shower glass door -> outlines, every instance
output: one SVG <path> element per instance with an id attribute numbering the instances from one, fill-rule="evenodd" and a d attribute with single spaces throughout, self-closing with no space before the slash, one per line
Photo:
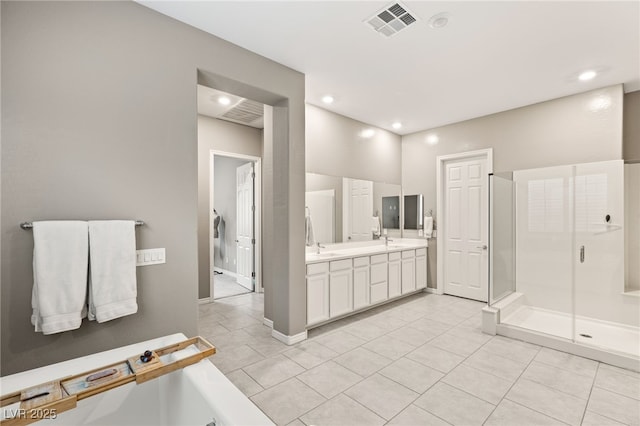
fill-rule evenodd
<path id="1" fill-rule="evenodd" d="M 489 174 L 489 254 L 489 288 L 488 303 L 491 305 L 516 291 L 515 270 L 516 241 L 515 228 L 515 188 L 512 171 L 511 172 Z"/>
<path id="2" fill-rule="evenodd" d="M 624 294 L 625 284 L 624 263 L 625 259 L 624 194 L 624 176 L 623 161 L 612 161 L 575 165 L 575 246 L 578 253 L 575 259 L 575 341 L 581 344 L 593 345 L 620 353 L 638 354 L 640 346 L 638 339 L 638 304 Z"/>
<path id="3" fill-rule="evenodd" d="M 633 253 L 640 252 L 640 176 L 640 169 L 634 169 L 635 164 L 625 166 L 621 160 L 522 170 L 490 176 L 490 257 L 490 304 L 514 292 L 510 307 L 501 315 L 500 323 L 606 350 L 621 356 L 640 360 L 640 281 L 631 265 L 638 265 Z"/>

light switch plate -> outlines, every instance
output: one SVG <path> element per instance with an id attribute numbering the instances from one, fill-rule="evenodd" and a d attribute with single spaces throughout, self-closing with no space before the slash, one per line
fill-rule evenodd
<path id="1" fill-rule="evenodd" d="M 166 262 L 165 248 L 156 248 L 154 249 L 150 249 L 136 250 L 136 266 L 145 266 L 157 264 L 162 264 Z"/>

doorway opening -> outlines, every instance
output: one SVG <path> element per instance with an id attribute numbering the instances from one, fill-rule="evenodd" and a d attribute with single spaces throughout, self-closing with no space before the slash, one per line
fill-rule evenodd
<path id="1" fill-rule="evenodd" d="M 210 221 L 210 293 L 213 300 L 262 290 L 257 270 L 259 265 L 260 183 L 261 159 L 258 157 L 210 150 L 211 190 Z"/>

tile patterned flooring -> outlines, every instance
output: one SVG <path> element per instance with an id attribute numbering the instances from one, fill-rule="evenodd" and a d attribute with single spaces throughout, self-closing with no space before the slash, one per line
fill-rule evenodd
<path id="1" fill-rule="evenodd" d="M 327 325 L 310 331 L 308 340 L 292 346 L 285 345 L 271 337 L 271 330 L 262 324 L 264 295 L 251 293 L 223 299 L 199 307 L 199 331 L 217 347 L 218 353 L 210 359 L 228 378 L 277 424 L 284 425 L 552 425 L 640 425 L 640 374 L 576 356 L 508 338 L 483 334 L 480 328 L 482 303 L 454 297 L 422 293 Z"/>
<path id="2" fill-rule="evenodd" d="M 222 273 L 224 274 L 215 274 L 214 279 L 214 299 L 218 300 L 217 299 L 234 296 L 247 293 L 251 291 L 236 282 L 236 278 L 232 276 Z"/>

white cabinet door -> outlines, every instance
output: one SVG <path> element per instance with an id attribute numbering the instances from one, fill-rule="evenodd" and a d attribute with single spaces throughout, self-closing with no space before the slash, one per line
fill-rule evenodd
<path id="1" fill-rule="evenodd" d="M 416 271 L 415 275 L 416 285 L 416 289 L 422 289 L 427 287 L 427 261 L 426 250 L 424 255 L 417 255 L 415 259 L 415 263 Z M 418 254 L 418 251 L 415 252 Z"/>
<path id="2" fill-rule="evenodd" d="M 331 318 L 348 313 L 353 311 L 353 270 L 351 269 L 335 271 L 330 272 L 329 285 L 329 315 Z"/>
<path id="3" fill-rule="evenodd" d="M 307 324 L 310 325 L 322 322 L 329 319 L 329 272 L 307 276 Z"/>
<path id="4" fill-rule="evenodd" d="M 370 289 L 370 269 L 369 264 L 365 266 L 355 267 L 353 271 L 353 308 L 357 309 L 365 307 L 369 305 Z"/>
<path id="5" fill-rule="evenodd" d="M 415 251 L 413 250 L 402 252 L 402 269 L 401 273 L 402 291 L 402 295 L 413 291 L 416 289 L 415 270 Z"/>
<path id="6" fill-rule="evenodd" d="M 396 260 L 389 260 L 388 267 L 388 294 L 389 298 L 392 298 L 401 295 L 401 259 Z"/>

